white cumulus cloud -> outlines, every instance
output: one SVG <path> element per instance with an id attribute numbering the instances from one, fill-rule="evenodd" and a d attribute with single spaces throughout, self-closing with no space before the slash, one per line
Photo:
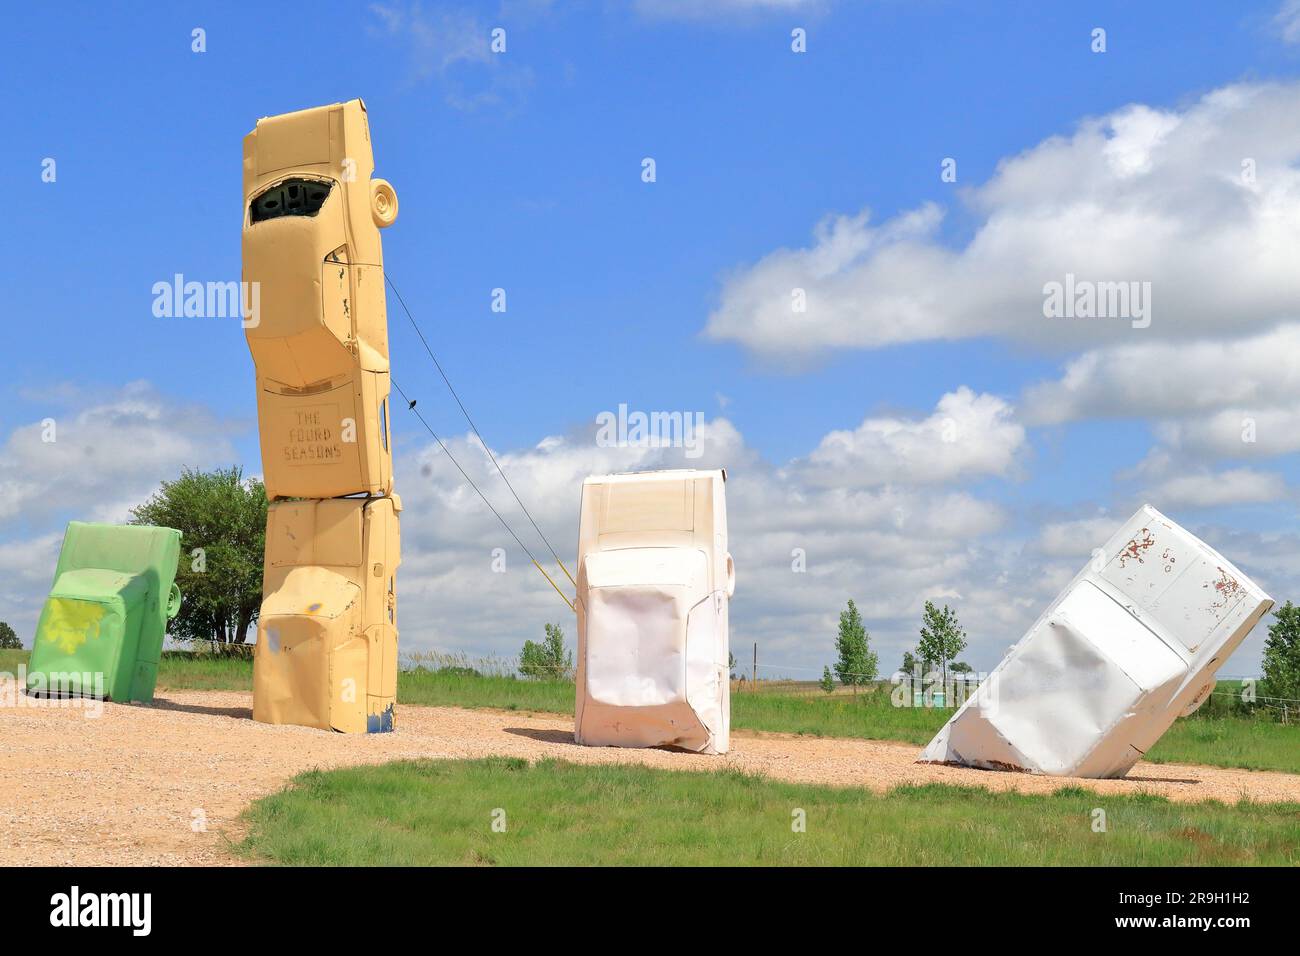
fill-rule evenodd
<path id="1" fill-rule="evenodd" d="M 869 417 L 852 431 L 836 431 L 826 435 L 801 466 L 805 478 L 814 484 L 850 487 L 902 482 L 930 483 L 990 475 L 1007 476 L 1025 445 L 1025 429 L 1014 420 L 1013 406 L 993 395 L 977 394 L 965 386 L 943 396 L 930 416 L 917 420 L 892 417 Z"/>
<path id="2" fill-rule="evenodd" d="M 1300 272 L 1294 266 L 1294 251 L 1300 243 L 1300 83 L 1222 87 L 1180 110 L 1133 105 L 1081 123 L 1070 136 L 1055 136 L 1001 162 L 991 180 L 963 194 L 979 222 L 968 242 L 948 245 L 940 236 L 944 210 L 930 203 L 876 224 L 867 210 L 828 217 L 816 227 L 810 246 L 778 249 L 727 277 L 705 332 L 715 340 L 736 341 L 757 353 L 785 361 L 839 347 L 875 348 L 906 342 L 997 336 L 1050 349 L 1145 338 L 1206 338 L 1232 329 L 1261 328 L 1298 315 Z M 1150 283 L 1150 328 L 1135 330 L 1130 317 L 1045 318 L 1044 286 L 1067 278 L 1096 283 Z M 807 308 L 799 312 L 796 290 L 803 290 Z"/>

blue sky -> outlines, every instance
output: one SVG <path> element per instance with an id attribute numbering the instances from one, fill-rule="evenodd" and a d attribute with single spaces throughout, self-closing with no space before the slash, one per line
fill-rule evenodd
<path id="1" fill-rule="evenodd" d="M 972 630 L 972 662 L 987 669 L 1087 555 L 1144 498 L 1204 535 L 1283 600 L 1300 580 L 1295 507 L 1296 451 L 1286 439 L 1238 453 L 1209 438 L 1213 416 L 1244 409 L 1241 395 L 1109 412 L 1085 387 L 1065 413 L 1036 413 L 1026 390 L 1055 382 L 1088 350 L 1153 348 L 1149 361 L 1170 370 L 1199 343 L 1254 343 L 1296 318 L 1286 281 L 1263 268 L 1249 283 L 1265 292 L 1235 308 L 1232 261 L 1221 260 L 1223 297 L 1196 285 L 1215 270 L 1198 268 L 1186 298 L 1217 303 L 1216 319 L 1170 308 L 1145 335 L 1077 325 L 1059 336 L 1033 308 L 1055 265 L 1025 264 L 1028 310 L 1004 296 L 997 276 L 1017 271 L 986 249 L 997 225 L 1015 248 L 1020 211 L 1060 206 L 1072 185 L 1043 186 L 1038 165 L 997 178 L 1014 156 L 1044 156 L 1053 136 L 1070 144 L 1055 176 L 1085 175 L 1089 147 L 1080 125 L 1143 104 L 1135 141 L 1156 151 L 1150 181 L 1106 206 L 1104 182 L 1094 203 L 1111 224 L 1172 190 L 1173 226 L 1190 248 L 1220 219 L 1185 214 L 1183 198 L 1206 194 L 1180 157 L 1158 154 L 1171 135 L 1153 114 L 1185 118 L 1180 129 L 1219 122 L 1222 110 L 1197 106 L 1223 88 L 1280 90 L 1268 104 L 1232 106 L 1213 135 L 1288 176 L 1296 167 L 1294 4 L 1217 4 L 702 1 L 314 4 L 270 14 L 259 4 L 197 4 L 159 10 L 73 5 L 60 12 L 31 5 L 12 11 L 0 69 L 14 95 L 1 164 L 11 225 L 0 237 L 10 309 L 20 317 L 0 409 L 0 432 L 11 451 L 10 487 L 40 480 L 40 460 L 15 472 L 22 439 L 46 416 L 84 426 L 80 457 L 49 459 L 51 494 L 0 510 L 0 566 L 35 542 L 48 551 L 67 517 L 113 515 L 180 468 L 233 460 L 258 473 L 252 360 L 235 322 L 153 317 L 151 285 L 174 275 L 219 282 L 239 277 L 240 140 L 261 116 L 362 96 L 369 110 L 378 173 L 397 187 L 402 215 L 384 235 L 386 264 L 490 442 L 515 462 L 522 492 L 567 555 L 576 539 L 577 485 L 546 482 L 560 452 L 537 443 L 558 435 L 573 474 L 605 462 L 580 455 L 596 413 L 617 408 L 700 411 L 724 433 L 707 457 L 731 469 L 738 516 L 731 520 L 741 584 L 734 610 L 738 645 L 757 638 L 781 666 L 821 670 L 842 600 L 891 583 L 897 601 L 864 602 L 887 663 L 899 656 L 926 593 L 952 599 Z M 406 644 L 509 654 L 553 612 L 544 584 L 521 572 L 503 583 L 462 570 L 493 530 L 478 512 L 442 521 L 458 498 L 454 472 L 432 457 L 419 425 L 398 414 L 399 490 L 421 510 L 408 524 Z M 796 269 L 819 262 L 818 223 L 871 211 L 866 224 L 844 226 L 849 240 L 893 244 L 873 231 L 930 204 L 944 213 L 918 240 L 921 256 L 955 256 L 974 284 L 944 290 L 943 317 L 926 332 L 867 334 L 907 319 L 858 305 L 887 300 L 865 254 L 826 275 L 819 301 L 839 303 L 814 325 L 772 326 L 747 306 L 746 288 L 768 288 L 791 250 Z M 898 447 L 889 436 L 924 422 L 959 388 L 1006 403 L 978 420 L 1003 424 L 1004 447 L 915 482 L 907 466 L 858 480 Z M 466 431 L 399 310 L 390 302 L 393 375 L 449 437 Z M 912 516 L 951 530 L 913 573 L 894 579 Z M 13 619 L 32 619 L 49 572 L 41 566 L 8 588 Z M 1132 279 L 1154 278 L 1159 297 L 1180 278 L 1135 237 Z M 831 432 L 852 433 L 867 421 L 854 457 L 828 464 L 814 453 Z M 810 541 L 809 581 L 789 578 L 789 551 Z M 932 272 L 897 279 L 908 296 L 933 285 Z M 1286 392 L 1248 398 L 1278 414 L 1290 406 Z M 1227 670 L 1249 673 L 1259 652 L 1256 639 Z M 487 54 L 488 31 L 506 28 L 507 53 Z M 95 471 L 106 456 L 123 459 L 101 480 L 67 470 Z M 810 512 L 784 529 L 778 517 L 794 501 Z M 853 475 L 832 493 L 816 468 Z M 492 288 L 507 289 L 508 312 L 489 310 Z M 940 181 L 943 158 L 957 159 L 957 183 Z M 807 53 L 790 51 L 793 28 L 807 30 Z M 657 182 L 641 182 L 642 158 L 655 158 Z M 57 181 L 41 181 L 43 158 L 56 159 Z M 1089 49 L 1095 27 L 1106 29 L 1106 52 Z M 192 29 L 206 30 L 206 52 L 191 51 Z M 1044 546 L 1048 527 L 1078 544 Z"/>

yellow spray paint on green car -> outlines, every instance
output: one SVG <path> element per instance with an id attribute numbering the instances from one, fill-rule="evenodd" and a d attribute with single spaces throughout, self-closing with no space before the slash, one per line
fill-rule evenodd
<path id="1" fill-rule="evenodd" d="M 103 605 L 89 601 L 61 597 L 49 599 L 44 632 L 40 634 L 40 640 L 56 644 L 63 655 L 71 655 L 90 638 L 98 639 L 107 608 Z"/>

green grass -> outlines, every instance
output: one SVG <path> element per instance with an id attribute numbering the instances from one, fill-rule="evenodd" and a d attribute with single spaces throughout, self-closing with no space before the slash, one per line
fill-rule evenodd
<path id="1" fill-rule="evenodd" d="M 791 733 L 814 736 L 894 740 L 923 746 L 952 714 L 948 709 L 893 707 L 886 689 L 863 690 L 858 696 L 737 692 L 732 694 L 732 725 L 734 729 Z M 1300 773 L 1300 727 L 1242 715 L 1230 697 L 1217 697 L 1193 718 L 1177 720 L 1146 757 L 1156 763 L 1184 763 Z M 399 672 L 398 703 L 417 705 L 499 709 L 572 715 L 574 708 L 574 684 L 563 681 L 521 679 L 498 675 L 477 675 L 454 669 L 442 671 L 419 668 Z M 165 651 L 159 670 L 158 689 L 250 690 L 252 685 L 251 659 Z M 12 672 L 27 659 L 28 651 L 0 651 L 0 670 Z M 1225 696 L 1235 686 L 1227 682 L 1220 686 Z"/>
<path id="2" fill-rule="evenodd" d="M 201 690 L 218 690 L 231 689 L 252 690 L 252 658 L 227 657 L 207 654 L 193 655 L 183 652 L 164 652 L 159 665 L 158 686 L 164 688 Z"/>
<path id="3" fill-rule="evenodd" d="M 448 706 L 562 713 L 573 714 L 575 706 L 575 684 L 566 681 L 525 679 L 496 675 L 477 675 L 417 668 L 398 672 L 398 703 L 432 706 Z"/>
<path id="4" fill-rule="evenodd" d="M 894 740 L 923 744 L 941 727 L 951 712 L 924 708 L 894 707 L 886 690 L 865 690 L 856 698 L 850 695 L 818 696 L 742 692 L 732 693 L 732 728 L 834 737 L 853 737 Z M 420 670 L 407 670 L 399 673 L 398 702 L 411 704 L 534 711 L 573 715 L 576 691 L 572 682 Z"/>
<path id="5" fill-rule="evenodd" d="M 1191 763 L 1259 770 L 1274 770 L 1300 774 L 1300 726 L 1280 724 L 1269 720 L 1227 717 L 1192 718 L 1177 720 L 1144 759 L 1158 763 Z"/>
<path id="6" fill-rule="evenodd" d="M 728 771 L 695 773 L 622 765 L 599 766 L 493 758 L 469 761 L 415 761 L 301 774 L 283 791 L 255 802 L 245 813 L 249 834 L 235 849 L 255 861 L 294 865 L 1006 865 L 1294 865 L 1300 862 L 1300 804 L 1176 804 L 1151 796 L 1105 797 L 1081 788 L 1065 788 L 1047 797 L 938 785 L 898 788 L 884 795 L 861 789 L 789 784 Z M 1095 807 L 1106 812 L 1106 833 L 1092 831 Z M 506 833 L 494 832 L 491 825 L 497 808 L 505 811 Z M 806 813 L 806 833 L 791 831 L 796 808 Z"/>
<path id="7" fill-rule="evenodd" d="M 813 736 L 895 740 L 920 746 L 926 744 L 953 713 L 948 709 L 894 706 L 886 689 L 863 690 L 857 698 L 841 694 L 819 696 L 740 692 L 731 695 L 733 729 L 790 733 Z M 1177 720 L 1145 758 L 1155 763 L 1183 763 L 1300 773 L 1300 726 L 1284 725 L 1268 719 L 1233 715 L 1218 707 L 1206 715 Z M 399 701 L 412 704 L 510 709 L 573 714 L 574 686 L 566 682 L 453 675 L 415 671 L 399 676 Z"/>
<path id="8" fill-rule="evenodd" d="M 164 651 L 159 666 L 157 685 L 159 689 L 230 690 L 252 690 L 252 658 L 226 657 L 208 654 L 191 654 L 187 652 Z M 30 654 L 29 650 L 0 650 L 0 670 L 15 674 L 20 664 L 26 665 Z"/>
<path id="9" fill-rule="evenodd" d="M 731 695 L 732 728 L 834 737 L 854 737 L 926 744 L 952 712 L 943 710 L 892 706 L 887 690 L 863 690 L 856 698 L 850 695 L 787 695 L 771 692 L 736 692 Z M 574 714 L 575 687 L 569 682 L 408 669 L 399 675 L 398 702 L 421 705 L 503 709 Z"/>
<path id="10" fill-rule="evenodd" d="M 789 696 L 764 692 L 741 692 L 731 694 L 732 728 L 782 732 L 827 737 L 850 737 L 901 741 L 922 745 L 928 742 L 951 715 L 952 711 L 926 707 L 894 707 L 888 689 L 863 689 L 857 697 L 841 695 L 805 696 Z"/>

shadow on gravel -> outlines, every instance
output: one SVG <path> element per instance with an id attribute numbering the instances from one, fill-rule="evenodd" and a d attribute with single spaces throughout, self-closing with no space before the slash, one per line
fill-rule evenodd
<path id="1" fill-rule="evenodd" d="M 508 727 L 503 731 L 513 735 L 525 737 L 543 742 L 565 744 L 577 747 L 573 732 L 569 731 L 526 728 L 518 728 Z"/>
<path id="2" fill-rule="evenodd" d="M 252 720 L 252 708 L 247 706 L 230 707 L 208 706 L 180 703 L 163 698 L 156 697 L 151 703 L 143 705 L 155 709 L 233 718 Z"/>
<path id="3" fill-rule="evenodd" d="M 585 745 L 581 745 L 576 742 L 573 732 L 569 731 L 511 727 L 502 728 L 507 733 L 532 739 L 542 742 L 562 744 L 587 749 L 593 749 Z M 666 745 L 657 747 L 639 748 L 612 748 L 616 749 L 639 749 L 658 750 L 677 753 L 691 754 L 696 752 L 672 745 Z"/>

